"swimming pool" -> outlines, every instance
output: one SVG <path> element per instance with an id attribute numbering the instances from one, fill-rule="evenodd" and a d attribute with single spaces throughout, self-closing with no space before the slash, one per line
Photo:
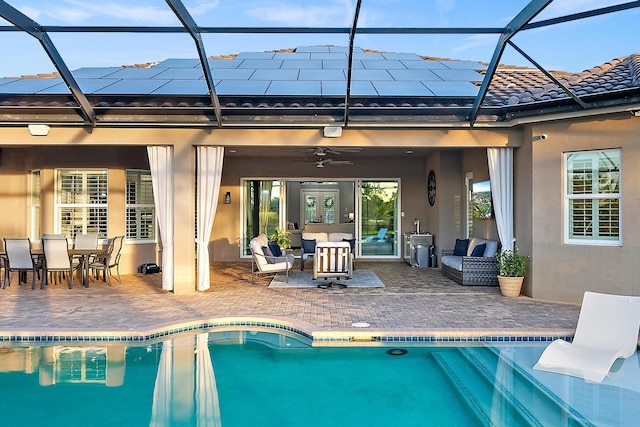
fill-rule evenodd
<path id="1" fill-rule="evenodd" d="M 547 344 L 521 343 L 487 345 L 482 343 L 459 345 L 450 344 L 349 347 L 313 347 L 295 335 L 260 331 L 235 330 L 178 335 L 170 339 L 143 346 L 112 342 L 74 346 L 18 344 L 0 349 L 0 410 L 3 425 L 182 426 L 388 426 L 579 425 L 636 425 L 640 415 L 640 362 L 637 354 L 614 368 L 615 372 L 601 384 L 588 384 L 577 378 L 530 370 Z"/>

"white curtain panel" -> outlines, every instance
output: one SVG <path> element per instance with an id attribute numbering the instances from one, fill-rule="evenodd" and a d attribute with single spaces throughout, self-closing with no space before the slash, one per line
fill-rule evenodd
<path id="1" fill-rule="evenodd" d="M 161 236 L 162 244 L 162 286 L 164 290 L 172 291 L 174 287 L 174 183 L 173 156 L 173 146 L 148 146 L 148 154 L 152 178 L 153 192 L 157 218 Z"/>
<path id="2" fill-rule="evenodd" d="M 513 148 L 488 148 L 487 151 L 489 171 L 491 183 L 491 190 L 497 227 L 499 236 L 503 250 L 513 250 L 515 242 L 513 224 Z"/>
<path id="3" fill-rule="evenodd" d="M 216 213 L 222 174 L 224 151 L 224 147 L 197 146 L 197 177 L 198 193 L 197 197 L 198 201 L 197 206 L 197 236 L 196 240 L 197 246 L 198 284 L 197 288 L 199 292 L 210 288 L 209 254 L 208 245 L 214 220 Z"/>

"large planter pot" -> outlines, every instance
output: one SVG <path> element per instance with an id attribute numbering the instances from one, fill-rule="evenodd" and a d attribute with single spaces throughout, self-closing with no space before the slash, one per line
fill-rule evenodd
<path id="1" fill-rule="evenodd" d="M 510 277 L 502 276 L 498 275 L 498 280 L 501 292 L 503 296 L 508 297 L 518 297 L 520 294 L 524 277 Z"/>

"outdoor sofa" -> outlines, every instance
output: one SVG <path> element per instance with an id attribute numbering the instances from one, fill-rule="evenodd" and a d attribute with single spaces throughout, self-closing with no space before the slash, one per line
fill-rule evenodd
<path id="1" fill-rule="evenodd" d="M 469 286 L 498 286 L 497 276 L 499 271 L 496 257 L 499 247 L 499 241 L 479 238 L 472 238 L 470 239 L 456 239 L 456 249 L 448 249 L 442 250 L 441 263 L 442 274 L 462 285 Z"/>

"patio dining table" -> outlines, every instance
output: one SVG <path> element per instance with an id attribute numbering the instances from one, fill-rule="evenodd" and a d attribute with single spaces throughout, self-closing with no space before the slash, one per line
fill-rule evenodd
<path id="1" fill-rule="evenodd" d="M 89 260 L 92 256 L 96 256 L 104 253 L 108 249 L 100 247 L 95 249 L 81 249 L 69 248 L 68 251 L 70 257 L 79 257 L 81 261 L 81 270 L 82 285 L 85 287 L 89 287 Z M 32 247 L 31 252 L 33 256 L 42 257 L 43 255 L 43 251 L 41 247 Z"/>

